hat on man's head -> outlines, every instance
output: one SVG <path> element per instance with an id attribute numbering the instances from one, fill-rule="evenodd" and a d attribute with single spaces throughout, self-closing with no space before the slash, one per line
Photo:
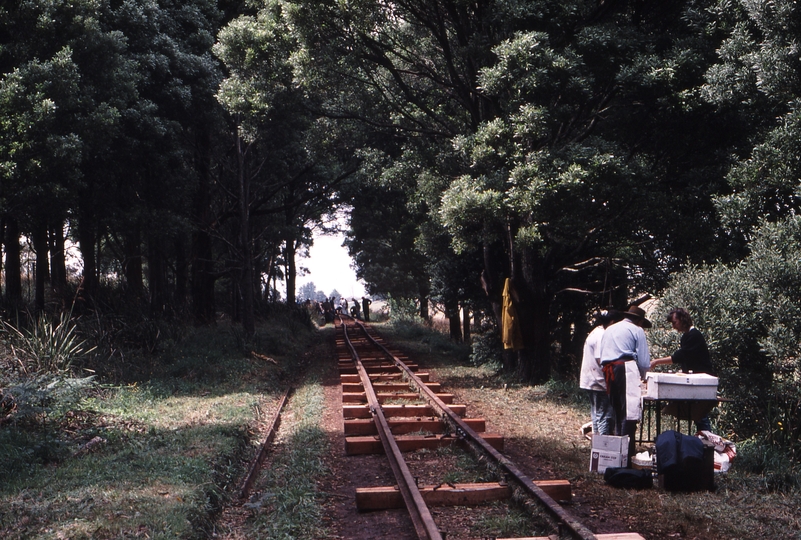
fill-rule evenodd
<path id="1" fill-rule="evenodd" d="M 609 307 L 596 311 L 593 315 L 594 325 L 599 325 L 608 326 L 609 324 L 617 322 L 623 319 L 623 312 L 619 310 L 614 309 L 614 307 Z"/>
<path id="2" fill-rule="evenodd" d="M 651 328 L 652 324 L 645 316 L 646 314 L 644 310 L 638 306 L 633 305 L 628 308 L 628 310 L 622 314 L 628 318 L 640 323 L 643 328 Z"/>

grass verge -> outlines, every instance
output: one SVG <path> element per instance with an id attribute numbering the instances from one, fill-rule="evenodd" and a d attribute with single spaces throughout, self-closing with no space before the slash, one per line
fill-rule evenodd
<path id="1" fill-rule="evenodd" d="M 184 539 L 205 538 L 215 514 L 235 487 L 252 452 L 254 418 L 270 415 L 288 382 L 306 367 L 300 353 L 313 334 L 292 332 L 292 340 L 282 349 L 275 345 L 274 329 L 264 328 L 248 348 L 271 356 L 274 363 L 250 355 L 232 330 L 222 326 L 212 329 L 192 330 L 183 341 L 173 344 L 160 355 L 158 362 L 148 361 L 159 369 L 148 379 L 136 383 L 97 387 L 91 396 L 66 413 L 43 424 L 11 424 L 0 429 L 0 537 L 10 539 L 99 539 L 122 538 Z"/>

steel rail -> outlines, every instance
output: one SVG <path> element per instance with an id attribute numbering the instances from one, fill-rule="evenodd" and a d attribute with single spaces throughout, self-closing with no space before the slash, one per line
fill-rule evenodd
<path id="1" fill-rule="evenodd" d="M 364 388 L 370 410 L 374 418 L 378 433 L 396 479 L 400 491 L 409 513 L 418 536 L 422 540 L 442 540 L 443 538 L 426 504 L 395 440 L 367 373 L 355 348 L 348 335 L 347 327 L 340 317 L 341 325 L 346 344 L 349 348 Z"/>
<path id="2" fill-rule="evenodd" d="M 255 480 L 262 466 L 267 454 L 267 448 L 274 438 L 280 425 L 280 420 L 282 411 L 294 388 L 290 386 L 285 392 L 271 421 L 269 430 L 265 439 L 261 446 L 260 450 L 253 462 L 245 479 L 241 488 L 239 496 L 241 501 L 247 498 Z"/>
<path id="3" fill-rule="evenodd" d="M 539 487 L 512 462 L 485 441 L 457 415 L 431 390 L 424 383 L 406 364 L 370 335 L 363 323 L 356 321 L 369 340 L 391 358 L 395 365 L 402 369 L 417 388 L 441 414 L 443 418 L 448 420 L 456 429 L 457 434 L 479 448 L 488 455 L 528 494 L 538 500 L 555 516 L 557 520 L 565 525 L 570 535 L 581 540 L 594 540 L 598 539 L 592 532 Z"/>

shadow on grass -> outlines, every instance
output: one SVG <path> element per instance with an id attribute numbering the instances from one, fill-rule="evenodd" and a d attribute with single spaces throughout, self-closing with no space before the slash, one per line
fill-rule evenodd
<path id="1" fill-rule="evenodd" d="M 103 441 L 89 451 L 73 450 L 61 456 L 61 461 L 48 463 L 20 460 L 15 468 L 4 467 L 0 490 L 0 538 L 30 538 L 42 533 L 45 528 L 70 538 L 92 538 L 115 537 L 145 531 L 152 537 L 186 537 L 194 530 L 205 528 L 225 497 L 224 490 L 239 477 L 249 438 L 246 426 L 237 424 L 208 424 L 169 429 L 128 430 L 123 427 L 109 427 L 103 431 Z"/>
<path id="2" fill-rule="evenodd" d="M 195 537 L 207 527 L 242 473 L 251 449 L 252 424 L 266 402 L 277 399 L 289 385 L 298 381 L 309 368 L 327 356 L 320 353 L 330 330 L 288 336 L 286 329 L 261 329 L 262 334 L 287 336 L 281 351 L 272 340 L 255 340 L 245 347 L 224 329 L 193 330 L 194 336 L 164 348 L 148 379 L 132 380 L 129 384 L 97 386 L 83 405 L 83 410 L 37 424 L 0 426 L 0 538 L 64 537 L 73 539 L 136 537 L 167 538 Z M 252 350 L 273 361 L 245 353 Z"/>

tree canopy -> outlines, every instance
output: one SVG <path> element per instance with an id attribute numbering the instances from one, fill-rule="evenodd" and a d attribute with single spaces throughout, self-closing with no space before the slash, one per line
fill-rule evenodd
<path id="1" fill-rule="evenodd" d="M 77 297 L 86 310 L 101 304 L 141 306 L 150 318 L 190 313 L 197 322 L 211 322 L 222 307 L 251 334 L 255 317 L 278 298 L 276 281 L 285 280 L 288 302 L 295 303 L 296 258 L 312 243 L 311 231 L 338 207 L 349 208 L 347 246 L 370 293 L 415 301 L 424 319 L 431 303 L 446 311 L 454 338 L 460 337 L 459 315 L 497 327 L 504 281 L 514 284 L 525 347 L 505 356 L 505 368 L 532 382 L 574 373 L 592 310 L 661 293 L 684 268 L 737 267 L 766 226 L 788 227 L 797 212 L 799 190 L 797 8 L 792 2 L 662 2 L 401 0 L 396 2 L 280 0 L 252 1 L 30 1 L 0 7 L 0 112 L 0 215 L 5 273 L 3 303 L 8 310 L 64 304 Z M 78 246 L 82 265 L 80 280 L 68 280 L 64 251 L 70 242 Z M 23 293 L 26 239 L 37 262 L 32 299 Z"/>

